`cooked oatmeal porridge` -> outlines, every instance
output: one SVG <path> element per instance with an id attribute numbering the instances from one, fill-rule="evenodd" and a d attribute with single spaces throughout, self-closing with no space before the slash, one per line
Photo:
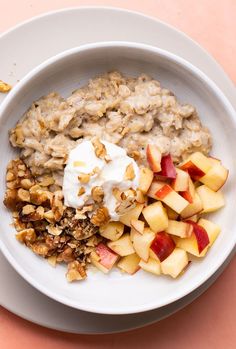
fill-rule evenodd
<path id="1" fill-rule="evenodd" d="M 170 90 L 162 87 L 159 82 L 146 75 L 141 75 L 136 78 L 127 77 L 118 72 L 112 72 L 90 80 L 88 84 L 75 91 L 66 100 L 54 91 L 33 103 L 14 128 L 10 130 L 10 144 L 20 150 L 19 157 L 9 163 L 6 176 L 7 186 L 4 203 L 12 212 L 18 240 L 28 246 L 33 252 L 47 259 L 52 266 L 62 262 L 68 264 L 67 281 L 80 280 L 86 278 L 87 265 L 91 263 L 104 272 L 108 272 L 117 261 L 119 268 L 131 274 L 135 272 L 130 266 L 132 265 L 157 274 L 156 259 L 151 254 L 147 256 L 140 252 L 138 234 L 145 237 L 145 245 L 152 246 L 161 263 L 170 253 L 181 254 L 179 246 L 170 227 L 169 221 L 180 223 L 187 235 L 180 236 L 188 238 L 195 228 L 193 223 L 186 223 L 184 219 L 192 217 L 202 210 L 196 181 L 201 181 L 207 171 L 212 168 L 214 162 L 207 157 L 211 149 L 212 142 L 209 130 L 203 126 L 195 108 L 189 104 L 181 104 Z M 172 246 L 164 259 L 156 250 L 157 239 L 156 232 L 160 241 L 171 239 L 168 246 Z M 165 196 L 172 190 L 176 199 L 165 200 Z M 155 211 L 161 223 L 153 223 L 151 218 Z M 186 257 L 184 262 L 180 271 L 186 267 Z M 207 185 L 205 178 L 202 183 Z"/>

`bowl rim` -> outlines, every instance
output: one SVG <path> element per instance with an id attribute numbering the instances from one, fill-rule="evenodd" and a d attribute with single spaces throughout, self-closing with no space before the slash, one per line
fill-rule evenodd
<path id="1" fill-rule="evenodd" d="M 0 124 L 4 116 L 5 111 L 22 88 L 35 78 L 45 69 L 62 60 L 71 55 L 77 54 L 86 51 L 112 47 L 128 48 L 141 50 L 158 55 L 183 67 L 207 85 L 217 98 L 221 101 L 231 118 L 236 128 L 236 112 L 227 98 L 220 89 L 206 74 L 189 62 L 181 57 L 166 50 L 146 44 L 136 42 L 118 41 L 103 41 L 105 42 L 92 43 L 86 44 L 66 50 L 48 59 L 40 64 L 25 75 L 17 85 L 13 88 L 0 105 Z M 67 298 L 57 293 L 50 291 L 35 278 L 25 271 L 24 267 L 16 262 L 14 258 L 0 237 L 0 249 L 5 257 L 12 266 L 28 283 L 47 296 L 61 303 L 79 310 L 102 314 L 117 315 L 133 314 L 153 310 L 167 305 L 184 297 L 196 289 L 209 279 L 220 267 L 235 248 L 236 240 L 236 235 L 234 241 L 224 246 L 224 252 L 221 258 L 216 261 L 213 265 L 209 265 L 205 274 L 193 282 L 186 288 L 177 294 L 172 296 L 170 300 L 149 303 L 145 305 L 137 305 L 118 310 L 112 308 L 105 310 L 100 306 L 85 306 Z"/>

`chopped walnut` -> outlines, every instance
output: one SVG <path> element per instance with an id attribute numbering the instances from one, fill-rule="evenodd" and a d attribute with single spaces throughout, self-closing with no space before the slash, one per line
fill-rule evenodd
<path id="1" fill-rule="evenodd" d="M 87 275 L 85 270 L 78 261 L 75 261 L 68 264 L 68 270 L 66 274 L 66 277 L 69 283 L 70 282 L 85 279 Z"/>
<path id="2" fill-rule="evenodd" d="M 78 177 L 78 181 L 79 180 L 81 184 L 87 184 L 90 180 L 90 174 L 84 173 L 80 173 Z"/>
<path id="3" fill-rule="evenodd" d="M 135 150 L 128 152 L 128 155 L 134 159 L 136 161 L 140 160 L 141 156 L 141 153 L 139 151 Z"/>
<path id="4" fill-rule="evenodd" d="M 100 142 L 100 140 L 96 137 L 91 140 L 92 144 L 94 147 L 95 153 L 98 158 L 103 159 L 104 159 L 107 154 L 106 148 L 104 144 Z"/>
<path id="5" fill-rule="evenodd" d="M 45 219 L 50 223 L 54 223 L 55 221 L 54 214 L 52 210 L 48 210 L 47 212 L 44 212 L 44 219 Z"/>
<path id="6" fill-rule="evenodd" d="M 105 207 L 101 207 L 96 210 L 96 211 L 93 215 L 91 219 L 91 223 L 99 227 L 105 225 L 110 219 L 109 213 L 107 208 Z"/>
<path id="7" fill-rule="evenodd" d="M 104 193 L 103 188 L 99 186 L 94 186 L 96 187 L 93 187 L 91 191 L 92 197 L 95 202 L 100 203 L 102 202 L 104 197 Z"/>
<path id="8" fill-rule="evenodd" d="M 49 234 L 56 236 L 59 236 L 62 232 L 63 231 L 62 228 L 55 226 L 51 224 L 46 227 L 46 228 Z"/>
<path id="9" fill-rule="evenodd" d="M 75 260 L 75 258 L 73 254 L 73 249 L 70 247 L 68 246 L 58 255 L 57 260 L 59 262 L 63 262 L 67 263 L 71 262 Z"/>
<path id="10" fill-rule="evenodd" d="M 10 91 L 12 87 L 8 83 L 4 82 L 1 80 L 0 81 L 0 92 L 2 93 L 6 93 Z"/>
<path id="11" fill-rule="evenodd" d="M 125 174 L 124 176 L 124 180 L 133 180 L 135 178 L 135 174 L 134 170 L 133 165 L 131 162 L 126 168 Z"/>
<path id="12" fill-rule="evenodd" d="M 16 236 L 17 240 L 23 243 L 31 243 L 35 242 L 36 238 L 35 230 L 31 228 L 27 229 L 22 230 L 16 234 Z"/>
<path id="13" fill-rule="evenodd" d="M 86 205 L 88 206 L 84 206 L 80 209 L 76 209 L 76 212 L 75 219 L 82 220 L 87 218 L 86 213 L 89 212 L 93 211 L 93 205 Z"/>
<path id="14" fill-rule="evenodd" d="M 26 202 L 30 202 L 30 195 L 29 191 L 28 191 L 24 189 L 20 188 L 19 190 L 18 188 L 17 196 L 19 200 L 19 201 Z"/>
<path id="15" fill-rule="evenodd" d="M 78 196 L 80 196 L 84 194 L 85 192 L 85 188 L 84 187 L 80 187 L 78 191 Z"/>
<path id="16" fill-rule="evenodd" d="M 61 191 L 57 191 L 55 192 L 54 192 L 52 200 L 52 211 L 54 215 L 55 221 L 59 221 L 62 218 L 65 208 L 62 201 L 63 199 L 63 195 Z"/>
<path id="17" fill-rule="evenodd" d="M 34 242 L 36 243 L 32 244 L 32 249 L 34 253 L 35 251 L 35 253 L 44 257 L 46 257 L 47 256 L 50 249 L 47 245 L 46 243 L 38 242 Z"/>
<path id="18" fill-rule="evenodd" d="M 47 260 L 49 264 L 53 267 L 55 267 L 57 263 L 57 256 L 54 255 L 49 257 L 48 256 Z"/>
<path id="19" fill-rule="evenodd" d="M 135 207 L 136 203 L 136 191 L 132 189 L 130 189 L 121 193 L 121 201 L 116 208 L 115 212 L 116 211 L 119 215 L 121 215 L 125 213 Z"/>

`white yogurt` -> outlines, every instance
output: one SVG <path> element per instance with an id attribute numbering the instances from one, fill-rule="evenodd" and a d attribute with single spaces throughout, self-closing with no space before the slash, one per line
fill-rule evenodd
<path id="1" fill-rule="evenodd" d="M 115 211 L 117 204 L 117 202 L 112 192 L 115 187 L 123 191 L 130 188 L 137 189 L 139 181 L 139 169 L 135 161 L 130 157 L 129 157 L 124 149 L 112 143 L 105 141 L 100 141 L 105 145 L 107 153 L 112 160 L 108 162 L 97 157 L 95 153 L 94 148 L 91 141 L 85 140 L 79 144 L 70 152 L 67 164 L 64 171 L 63 188 L 64 202 L 67 207 L 80 208 L 87 204 L 93 203 L 91 192 L 92 188 L 96 186 L 102 186 L 104 193 L 104 205 L 108 210 L 112 220 L 119 220 L 119 216 Z M 91 176 L 89 182 L 85 184 L 81 184 L 78 177 L 81 173 L 91 174 L 96 166 L 100 171 Z M 124 176 L 127 166 L 132 163 L 135 174 L 135 178 L 132 180 L 124 180 Z M 81 186 L 85 189 L 85 193 L 79 196 L 78 193 Z"/>

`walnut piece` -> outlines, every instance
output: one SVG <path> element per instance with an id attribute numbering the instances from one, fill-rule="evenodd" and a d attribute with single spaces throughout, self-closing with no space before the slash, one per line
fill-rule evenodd
<path id="1" fill-rule="evenodd" d="M 96 210 L 96 211 L 93 215 L 91 219 L 91 223 L 99 227 L 105 225 L 110 219 L 109 213 L 107 208 L 105 207 L 101 207 Z"/>
<path id="2" fill-rule="evenodd" d="M 80 196 L 84 194 L 85 192 L 85 188 L 81 186 L 78 191 L 78 196 Z"/>
<path id="3" fill-rule="evenodd" d="M 78 180 L 79 180 L 81 184 L 87 184 L 90 180 L 90 174 L 84 173 L 80 173 L 78 176 Z"/>
<path id="4" fill-rule="evenodd" d="M 91 140 L 91 141 L 95 151 L 96 156 L 101 159 L 104 159 L 107 154 L 106 148 L 104 144 L 100 142 L 100 140 L 96 137 Z"/>
<path id="5" fill-rule="evenodd" d="M 12 87 L 7 83 L 6 83 L 1 80 L 0 81 L 0 92 L 2 93 L 6 93 L 10 91 Z"/>
<path id="6" fill-rule="evenodd" d="M 22 230 L 16 234 L 16 236 L 17 240 L 23 243 L 28 243 L 26 242 L 33 243 L 36 239 L 36 237 L 35 230 L 31 228 L 27 229 Z"/>
<path id="7" fill-rule="evenodd" d="M 104 197 L 104 193 L 103 188 L 99 186 L 94 186 L 96 187 L 93 187 L 91 191 L 92 197 L 95 202 L 100 203 L 102 202 Z"/>
<path id="8" fill-rule="evenodd" d="M 87 275 L 85 270 L 78 261 L 75 261 L 68 264 L 68 270 L 66 274 L 67 281 L 70 282 L 85 279 Z"/>
<path id="9" fill-rule="evenodd" d="M 124 176 L 124 180 L 133 180 L 135 178 L 135 174 L 134 170 L 133 165 L 131 162 L 126 168 L 125 174 Z"/>

